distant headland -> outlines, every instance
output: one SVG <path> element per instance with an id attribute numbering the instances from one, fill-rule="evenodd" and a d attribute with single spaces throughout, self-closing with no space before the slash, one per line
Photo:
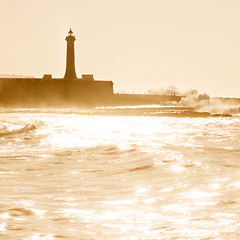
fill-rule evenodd
<path id="1" fill-rule="evenodd" d="M 75 69 L 75 56 L 74 43 L 76 39 L 71 29 L 70 29 L 66 38 L 67 43 L 66 66 L 65 74 L 63 78 L 53 78 L 51 74 L 44 74 L 43 78 L 25 77 L 6 77 L 0 78 L 0 106 L 29 107 L 45 107 L 50 106 L 52 107 L 61 106 L 65 107 L 70 106 L 99 106 L 110 105 L 112 106 L 121 105 L 157 104 L 167 102 L 178 102 L 181 100 L 181 96 L 171 95 L 162 95 L 140 94 L 114 94 L 112 81 L 100 80 L 95 80 L 92 74 L 82 74 L 81 78 L 77 77 Z"/>

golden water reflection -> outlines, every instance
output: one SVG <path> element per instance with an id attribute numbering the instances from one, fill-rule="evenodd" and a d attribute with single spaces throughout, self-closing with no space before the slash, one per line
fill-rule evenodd
<path id="1" fill-rule="evenodd" d="M 173 120 L 166 118 L 149 118 L 146 125 L 146 118 L 116 118 L 76 116 L 69 116 L 62 119 L 54 116 L 49 120 L 44 120 L 45 124 L 35 131 L 36 142 L 24 145 L 24 141 L 31 142 L 35 139 L 16 141 L 13 145 L 18 144 L 19 149 L 12 154 L 10 144 L 8 148 L 12 155 L 11 161 L 15 161 L 11 168 L 5 171 L 3 166 L 0 172 L 1 176 L 9 188 L 0 213 L 0 234 L 11 231 L 16 224 L 20 229 L 26 226 L 33 231 L 30 236 L 21 239 L 31 240 L 36 239 L 82 239 L 205 239 L 220 239 L 228 234 L 227 239 L 234 239 L 236 235 L 229 235 L 239 230 L 239 191 L 240 185 L 238 168 L 223 167 L 225 159 L 215 156 L 211 148 L 216 142 L 212 141 L 216 136 L 205 138 L 211 131 L 206 126 L 211 125 L 214 120 L 193 119 L 190 124 L 188 119 Z M 218 138 L 217 144 L 221 144 L 223 140 Z"/>

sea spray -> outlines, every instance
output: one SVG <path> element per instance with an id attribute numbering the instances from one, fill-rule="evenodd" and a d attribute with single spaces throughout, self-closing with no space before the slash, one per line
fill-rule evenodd
<path id="1" fill-rule="evenodd" d="M 208 94 L 204 93 L 203 94 L 199 94 L 197 90 L 191 90 L 181 99 L 180 104 L 184 106 L 192 107 L 195 111 L 200 112 L 207 112 L 213 114 L 239 114 L 240 112 L 240 102 L 238 99 L 235 101 L 228 101 L 227 99 L 221 98 L 211 98 Z"/>

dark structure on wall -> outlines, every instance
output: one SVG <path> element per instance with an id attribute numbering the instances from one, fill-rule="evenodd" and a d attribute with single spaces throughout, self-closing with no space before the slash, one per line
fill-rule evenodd
<path id="1" fill-rule="evenodd" d="M 66 70 L 65 73 L 64 78 L 52 78 L 52 75 L 46 74 L 41 78 L 0 78 L 0 101 L 3 105 L 10 106 L 8 105 L 19 106 L 56 106 L 60 105 L 62 106 L 71 104 L 76 105 L 104 105 L 112 100 L 113 94 L 113 81 L 98 81 L 94 80 L 93 75 L 82 74 L 82 78 L 78 78 L 76 74 L 75 67 L 74 44 L 75 38 L 71 29 L 70 30 L 66 38 L 67 44 Z"/>

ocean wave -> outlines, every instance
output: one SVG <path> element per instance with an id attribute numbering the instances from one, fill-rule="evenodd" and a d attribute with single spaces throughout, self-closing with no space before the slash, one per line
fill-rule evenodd
<path id="1" fill-rule="evenodd" d="M 11 217 L 16 217 L 29 216 L 34 215 L 34 212 L 29 209 L 23 208 L 18 207 L 20 208 L 16 208 L 2 209 L 0 210 L 0 214 L 8 214 L 10 218 Z"/>
<path id="2" fill-rule="evenodd" d="M 146 107 L 140 108 L 123 108 L 125 107 L 119 108 L 113 108 L 97 109 L 90 111 L 84 114 L 90 115 L 111 116 L 134 116 L 155 117 L 189 117 L 194 118 L 199 117 L 203 118 L 210 117 L 231 117 L 233 116 L 229 113 L 211 113 L 207 111 L 196 111 L 194 108 L 181 106 L 177 106 L 173 107 L 161 107 L 155 108 L 157 107 L 150 108 L 152 107 L 144 108 Z"/>
<path id="3" fill-rule="evenodd" d="M 24 127 L 11 130 L 8 130 L 7 127 L 3 127 L 0 132 L 0 137 L 5 136 L 17 134 L 19 134 L 30 131 L 37 129 L 36 125 L 34 124 L 26 124 Z"/>
<path id="4" fill-rule="evenodd" d="M 152 165 L 143 165 L 145 166 L 141 166 L 133 168 L 134 169 L 129 169 L 130 173 L 131 172 L 142 170 L 154 169 L 154 166 Z"/>
<path id="5" fill-rule="evenodd" d="M 127 116 L 160 117 L 194 117 L 192 118 L 201 117 L 231 117 L 232 115 L 236 115 L 240 113 L 240 106 L 227 106 L 223 104 L 217 104 L 215 100 L 209 100 L 201 99 L 196 103 L 188 102 L 188 98 L 184 98 L 180 104 L 170 105 L 152 105 L 128 106 L 106 107 L 100 107 L 89 109 L 72 108 L 70 109 L 55 109 L 51 108 L 47 109 L 0 109 L 0 113 L 4 113 L 9 114 L 9 113 L 36 114 L 52 114 L 56 115 L 60 114 L 67 115 L 73 115 L 96 116 Z"/>

